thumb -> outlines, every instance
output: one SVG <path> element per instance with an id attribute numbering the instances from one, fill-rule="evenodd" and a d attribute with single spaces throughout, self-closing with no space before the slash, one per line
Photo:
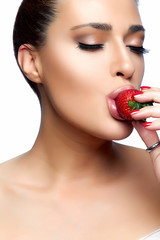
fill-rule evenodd
<path id="1" fill-rule="evenodd" d="M 132 123 L 135 128 L 139 134 L 143 141 L 146 145 L 148 147 L 152 146 L 154 144 L 159 141 L 159 139 L 158 135 L 156 131 L 146 129 L 142 124 L 140 121 L 133 121 Z M 150 154 L 153 164 L 156 176 L 160 182 L 160 146 L 158 146 L 158 147 L 151 151 Z"/>
<path id="2" fill-rule="evenodd" d="M 156 131 L 149 130 L 144 127 L 140 121 L 132 121 L 132 124 L 139 134 L 141 138 L 147 147 L 149 147 L 153 145 L 154 144 L 159 141 L 159 139 L 158 135 Z"/>

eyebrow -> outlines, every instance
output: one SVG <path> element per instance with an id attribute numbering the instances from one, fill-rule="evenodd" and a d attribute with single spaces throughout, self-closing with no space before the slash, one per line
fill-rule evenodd
<path id="1" fill-rule="evenodd" d="M 134 33 L 140 31 L 141 31 L 145 32 L 145 28 L 141 25 L 131 25 L 128 30 L 128 32 Z"/>
<path id="2" fill-rule="evenodd" d="M 85 27 L 91 27 L 99 30 L 108 31 L 112 30 L 112 26 L 110 24 L 102 23 L 86 23 L 88 24 L 83 24 L 72 27 L 71 30 L 74 30 Z"/>
<path id="3" fill-rule="evenodd" d="M 88 24 L 83 24 L 72 27 L 71 30 L 75 30 L 81 28 L 90 27 L 100 30 L 106 31 L 110 31 L 112 30 L 112 26 L 110 24 L 104 23 L 86 23 Z M 143 26 L 141 25 L 131 25 L 128 30 L 129 33 L 134 33 L 139 31 L 143 31 L 144 32 L 145 30 Z"/>

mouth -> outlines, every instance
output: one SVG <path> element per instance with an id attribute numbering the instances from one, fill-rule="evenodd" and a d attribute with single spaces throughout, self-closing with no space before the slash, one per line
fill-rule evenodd
<path id="1" fill-rule="evenodd" d="M 107 99 L 108 106 L 110 113 L 111 114 L 113 118 L 118 119 L 116 120 L 127 121 L 121 117 L 118 112 L 117 109 L 116 105 L 115 100 L 119 93 L 125 90 L 132 89 L 136 89 L 133 86 L 129 85 L 125 86 L 124 86 L 117 89 L 112 92 L 106 96 L 106 101 Z"/>

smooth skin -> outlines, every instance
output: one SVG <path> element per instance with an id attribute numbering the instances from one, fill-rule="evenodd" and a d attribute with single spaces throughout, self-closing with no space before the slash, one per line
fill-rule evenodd
<path id="1" fill-rule="evenodd" d="M 157 164 L 151 164 L 160 152 L 160 148 L 156 148 L 156 154 L 152 153 L 151 157 L 146 151 L 139 149 L 114 143 L 112 140 L 125 138 L 131 134 L 133 127 L 131 123 L 114 119 L 109 111 L 107 96 L 120 87 L 129 86 L 136 88 L 140 86 L 144 70 L 144 63 L 143 56 L 132 51 L 129 46 L 139 47 L 143 45 L 144 31 L 129 32 L 130 26 L 137 25 L 142 25 L 140 17 L 134 0 L 66 0 L 60 2 L 57 20 L 49 26 L 46 45 L 40 51 L 32 51 L 24 45 L 20 47 L 18 59 L 21 67 L 29 79 L 39 84 L 42 102 L 42 119 L 39 133 L 33 148 L 27 153 L 1 164 L 0 169 L 0 212 L 0 238 L 7 240 L 54 240 L 135 240 L 140 238 L 160 227 L 160 180 L 155 173 L 154 168 L 160 168 Z M 148 130 L 136 123 L 136 128 L 147 145 L 153 144 L 158 138 L 155 131 L 159 128 Z M 78 48 L 78 41 L 87 44 L 103 44 L 103 49 L 88 51 Z M 111 28 L 106 31 L 93 28 L 92 26 L 74 27 L 84 24 L 97 23 L 108 24 Z M 146 100 L 155 99 L 160 90 L 156 89 L 145 94 Z M 153 114 L 153 107 L 147 111 L 145 117 Z M 160 116 L 160 109 L 157 108 L 156 118 Z M 152 140 L 147 142 L 149 138 L 152 134 Z"/>

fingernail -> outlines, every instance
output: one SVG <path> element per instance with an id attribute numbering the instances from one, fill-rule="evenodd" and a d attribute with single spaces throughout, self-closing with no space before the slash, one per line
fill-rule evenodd
<path id="1" fill-rule="evenodd" d="M 142 124 L 144 127 L 147 127 L 151 126 L 152 122 L 146 122 Z"/>
<path id="2" fill-rule="evenodd" d="M 141 90 L 148 90 L 152 88 L 148 86 L 141 86 L 141 88 L 140 86 Z"/>
<path id="3" fill-rule="evenodd" d="M 144 92 L 141 92 L 134 94 L 134 97 L 137 96 L 135 97 L 140 96 L 143 94 L 144 94 Z"/>
<path id="4" fill-rule="evenodd" d="M 130 114 L 134 115 L 138 113 L 139 113 L 140 109 L 135 109 L 137 110 L 130 111 Z"/>

